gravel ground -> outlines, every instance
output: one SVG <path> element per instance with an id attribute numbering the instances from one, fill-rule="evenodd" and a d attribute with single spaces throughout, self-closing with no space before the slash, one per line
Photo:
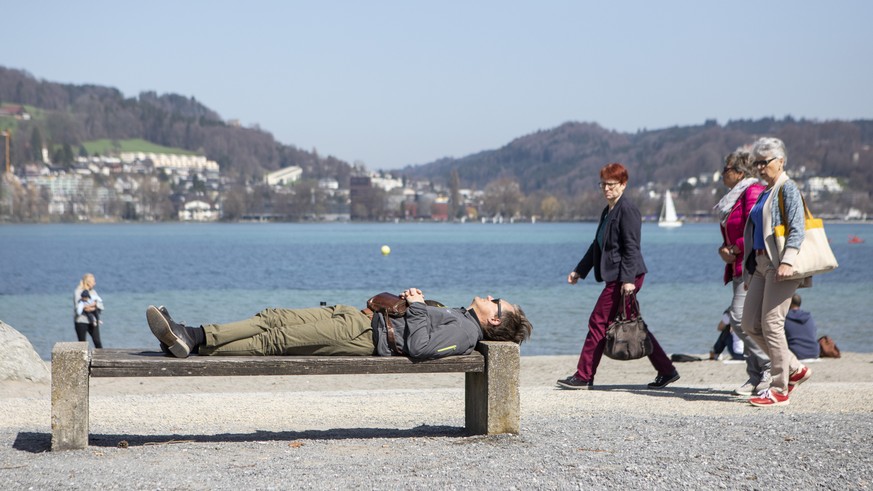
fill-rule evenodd
<path id="1" fill-rule="evenodd" d="M 463 375 L 387 376 L 130 379 L 93 379 L 91 386 L 91 442 L 86 450 L 50 453 L 50 401 L 47 384 L 0 383 L 0 479 L 3 489 L 513 489 L 872 489 L 873 477 L 873 355 L 848 353 L 841 359 L 810 363 L 814 377 L 792 394 L 791 405 L 778 408 L 753 408 L 729 391 L 742 381 L 743 365 L 706 362 L 679 364 L 682 379 L 664 390 L 649 390 L 644 385 L 655 376 L 646 362 L 603 362 L 595 391 L 564 391 L 553 388 L 554 380 L 572 371 L 576 357 L 525 357 L 522 361 L 522 434 L 467 438 L 463 432 Z"/>

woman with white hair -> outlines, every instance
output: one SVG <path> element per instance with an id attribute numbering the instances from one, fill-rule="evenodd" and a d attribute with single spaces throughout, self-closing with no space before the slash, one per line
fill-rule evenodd
<path id="1" fill-rule="evenodd" d="M 743 309 L 742 328 L 767 354 L 771 361 L 771 377 L 769 386 L 750 398 L 749 402 L 756 406 L 775 406 L 788 404 L 791 391 L 810 377 L 813 371 L 801 364 L 788 347 L 784 326 L 792 297 L 798 287 L 811 285 L 811 278 L 790 279 L 794 273 L 793 265 L 804 238 L 804 207 L 799 189 L 783 170 L 788 160 L 784 143 L 780 139 L 767 137 L 756 141 L 751 152 L 753 164 L 766 186 L 753 207 L 744 229 L 743 281 L 747 292 Z M 783 225 L 786 229 L 784 246 L 780 248 L 775 238 L 775 227 Z"/>

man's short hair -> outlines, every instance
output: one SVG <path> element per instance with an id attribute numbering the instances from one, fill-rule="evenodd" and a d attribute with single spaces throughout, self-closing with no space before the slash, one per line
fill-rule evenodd
<path id="1" fill-rule="evenodd" d="M 525 340 L 529 338 L 532 332 L 532 325 L 525 315 L 522 309 L 517 305 L 513 304 L 514 310 L 510 311 L 504 311 L 502 315 L 500 324 L 495 326 L 491 324 L 485 331 L 485 339 L 496 341 L 511 341 L 520 344 Z"/>
<path id="2" fill-rule="evenodd" d="M 798 294 L 794 294 L 792 297 L 791 302 L 791 306 L 800 307 L 801 305 L 801 296 Z"/>

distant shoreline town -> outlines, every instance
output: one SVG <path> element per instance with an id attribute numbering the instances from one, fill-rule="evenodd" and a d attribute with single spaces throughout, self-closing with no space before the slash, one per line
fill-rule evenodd
<path id="1" fill-rule="evenodd" d="M 146 152 L 119 152 L 117 156 L 78 156 L 71 167 L 63 168 L 51 164 L 45 151 L 45 161 L 28 163 L 19 174 L 5 173 L 2 185 L 4 191 L 0 198 L 0 221 L 13 222 L 15 192 L 25 195 L 18 205 L 45 208 L 37 222 L 210 221 L 228 220 L 223 214 L 223 190 L 227 185 L 220 172 L 219 164 L 203 156 Z M 332 205 L 304 214 L 297 220 L 291 220 L 279 210 L 243 214 L 229 221 L 446 221 L 502 223 L 541 221 L 596 221 L 597 217 L 547 217 L 517 213 L 508 217 L 500 213 L 484 214 L 479 212 L 487 198 L 484 190 L 458 189 L 454 191 L 463 209 L 462 213 L 449 213 L 452 190 L 439 188 L 431 183 L 406 180 L 384 173 L 363 173 L 350 177 L 346 187 L 333 178 L 320 178 L 311 193 L 321 195 L 318 199 Z M 299 166 L 289 166 L 265 175 L 262 183 L 256 183 L 276 195 L 293 194 L 293 187 L 301 178 L 304 170 Z M 831 177 L 812 177 L 799 180 L 813 201 L 823 193 L 841 193 L 843 188 L 838 179 Z M 383 208 L 400 211 L 385 218 L 353 217 L 353 209 L 372 206 L 374 201 L 381 201 Z M 850 222 L 865 221 L 869 218 L 856 208 L 844 216 L 818 213 L 831 219 Z M 707 222 L 716 220 L 712 212 L 695 213 L 679 213 L 680 218 L 689 222 Z M 718 180 L 718 175 L 689 179 L 690 185 L 710 184 Z M 658 221 L 657 213 L 644 215 L 644 221 Z M 661 193 L 643 194 L 648 199 L 660 200 Z M 523 199 L 516 188 L 515 199 Z"/>
<path id="2" fill-rule="evenodd" d="M 710 147 L 694 158 L 686 157 L 680 146 L 694 147 L 687 133 L 723 131 L 714 120 L 700 127 L 654 132 L 630 151 L 628 136 L 621 136 L 618 145 L 609 140 L 616 136 L 593 124 L 566 123 L 555 129 L 523 137 L 500 149 L 457 159 L 447 158 L 413 170 L 373 172 L 360 162 L 351 165 L 336 159 L 278 144 L 260 130 L 241 128 L 237 121 L 222 122 L 196 103 L 171 96 L 140 95 L 141 110 L 160 117 L 152 130 L 172 135 L 171 141 L 187 140 L 198 123 L 201 139 L 213 131 L 209 144 L 185 144 L 200 151 L 163 146 L 141 138 L 86 140 L 77 132 L 84 131 L 68 113 L 0 102 L 0 123 L 9 129 L 0 129 L 0 146 L 5 167 L 0 180 L 0 223 L 217 221 L 314 222 L 351 221 L 370 222 L 405 221 L 486 222 L 492 223 L 597 221 L 602 207 L 595 170 L 604 157 L 590 154 L 592 148 L 648 162 L 638 167 L 626 194 L 639 205 L 646 221 L 655 221 L 669 200 L 674 202 L 678 222 L 706 222 L 715 220 L 712 207 L 724 190 L 719 170 L 690 174 L 687 168 L 720 169 L 718 151 Z M 830 220 L 867 221 L 872 199 L 860 172 L 872 156 L 871 145 L 852 143 L 830 149 L 834 127 L 800 122 L 822 134 L 798 141 L 815 143 L 816 157 L 798 159 L 788 172 L 801 188 L 816 215 Z M 211 114 L 195 119 L 158 112 L 149 104 L 177 105 L 178 109 Z M 692 166 L 676 164 L 682 160 L 645 149 L 669 144 L 678 146 L 672 152 L 697 164 Z M 821 160 L 855 178 L 823 176 Z M 57 127 L 66 124 L 72 143 L 54 144 Z M 775 121 L 736 123 L 758 131 L 757 125 L 775 125 Z M 854 127 L 866 135 L 867 121 L 843 129 L 850 136 Z M 778 125 L 795 125 L 788 117 Z M 718 137 L 705 145 L 717 146 Z"/>

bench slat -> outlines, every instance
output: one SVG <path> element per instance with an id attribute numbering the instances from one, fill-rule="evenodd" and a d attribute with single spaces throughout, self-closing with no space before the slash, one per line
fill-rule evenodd
<path id="1" fill-rule="evenodd" d="M 484 372 L 485 357 L 479 352 L 433 360 L 416 361 L 405 357 L 390 357 L 372 356 L 368 357 L 308 356 L 194 356 L 183 359 L 169 357 L 160 352 L 125 349 L 95 349 L 92 353 L 90 372 L 91 377 L 193 376 L 221 376 L 359 374 L 475 372 Z"/>

